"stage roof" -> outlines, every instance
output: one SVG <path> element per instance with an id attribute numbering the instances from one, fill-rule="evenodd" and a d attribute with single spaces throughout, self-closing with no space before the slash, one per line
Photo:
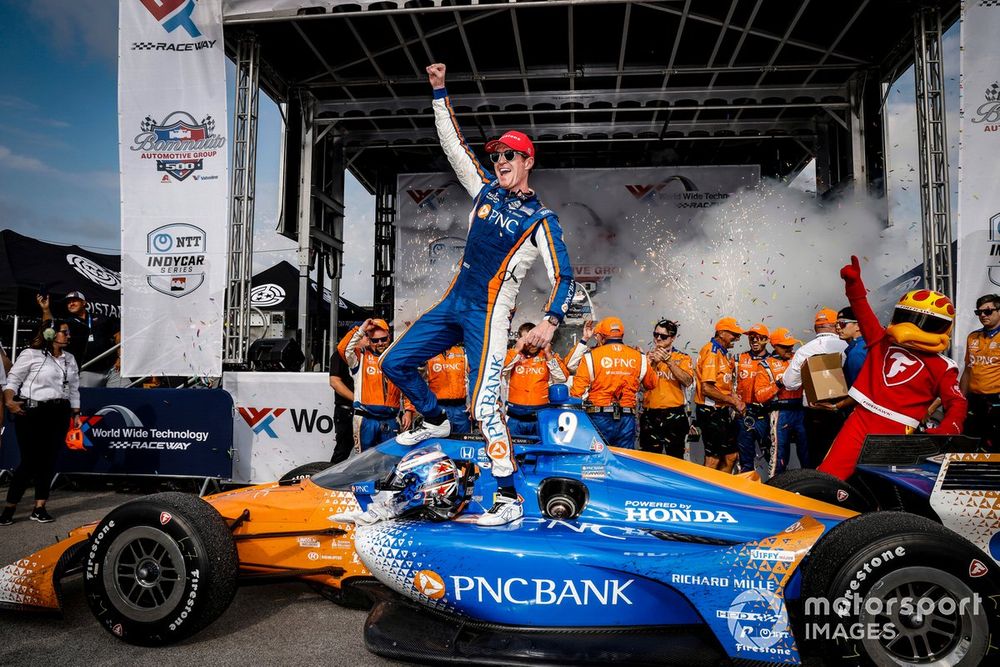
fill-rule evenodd
<path id="1" fill-rule="evenodd" d="M 226 0 L 226 41 L 231 54 L 243 31 L 254 31 L 262 47 L 262 88 L 279 101 L 307 90 L 319 100 L 319 121 L 344 135 L 349 169 L 371 189 L 378 171 L 393 173 L 447 170 L 433 128 L 425 64 L 446 62 L 448 88 L 460 122 L 470 142 L 478 146 L 509 128 L 523 129 L 538 143 L 539 167 L 605 167 L 703 164 L 760 164 L 765 175 L 794 174 L 814 153 L 817 120 L 844 114 L 848 106 L 847 82 L 857 74 L 868 87 L 893 79 L 912 59 L 912 0 L 686 0 L 635 2 L 598 0 L 506 1 L 418 0 L 407 2 L 337 2 L 318 0 Z M 940 0 L 946 26 L 958 17 L 959 1 Z"/>

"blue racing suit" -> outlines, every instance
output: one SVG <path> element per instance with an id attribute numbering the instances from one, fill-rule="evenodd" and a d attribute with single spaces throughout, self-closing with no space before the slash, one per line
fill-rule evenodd
<path id="1" fill-rule="evenodd" d="M 516 468 L 508 430 L 501 411 L 501 374 L 504 364 L 509 325 L 520 284 L 536 258 L 541 257 L 553 286 L 544 310 L 561 321 L 572 300 L 575 286 L 572 269 L 557 216 L 540 202 L 534 193 L 518 194 L 505 191 L 476 158 L 461 134 L 445 89 L 434 90 L 433 106 L 437 133 L 443 149 L 462 186 L 473 199 L 469 230 L 461 265 L 441 300 L 416 320 L 381 356 L 381 369 L 413 403 L 416 410 L 425 416 L 439 413 L 438 401 L 418 371 L 418 365 L 463 340 L 467 357 L 473 419 L 477 419 L 486 438 L 495 478 L 510 477 Z"/>

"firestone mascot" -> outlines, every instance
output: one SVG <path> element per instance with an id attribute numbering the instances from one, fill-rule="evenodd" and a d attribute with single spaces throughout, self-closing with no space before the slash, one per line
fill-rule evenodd
<path id="1" fill-rule="evenodd" d="M 883 329 L 867 300 L 858 258 L 852 256 L 850 265 L 843 267 L 841 271 L 847 297 L 853 309 L 869 351 L 858 377 L 848 393 L 859 405 L 848 418 L 819 469 L 845 480 L 853 473 L 866 436 L 870 434 L 896 435 L 913 433 L 936 397 L 941 397 L 945 415 L 939 426 L 928 430 L 932 434 L 961 434 L 968 404 L 960 391 L 957 364 L 941 354 L 949 345 L 955 310 L 951 300 L 943 294 L 928 290 L 909 291 L 896 304 L 890 325 Z"/>

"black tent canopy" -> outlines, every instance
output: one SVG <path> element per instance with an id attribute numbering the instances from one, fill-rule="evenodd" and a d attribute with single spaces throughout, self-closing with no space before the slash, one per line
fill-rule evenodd
<path id="1" fill-rule="evenodd" d="M 287 261 L 283 261 L 253 276 L 250 303 L 251 307 L 267 310 L 298 311 L 299 295 L 299 270 Z M 358 322 L 373 316 L 371 309 L 363 307 L 340 297 L 338 305 L 338 321 L 343 325 Z M 328 321 L 330 303 L 330 292 L 324 288 L 323 298 L 319 299 L 317 283 L 310 279 L 309 306 L 309 315 L 320 315 L 322 321 Z"/>
<path id="2" fill-rule="evenodd" d="M 0 313 L 25 317 L 36 317 L 40 315 L 35 296 L 40 292 L 49 292 L 54 303 L 72 291 L 80 291 L 85 295 L 93 312 L 107 316 L 118 317 L 120 313 L 121 283 L 119 256 L 94 252 L 75 245 L 63 245 L 37 240 L 7 229 L 0 231 Z"/>

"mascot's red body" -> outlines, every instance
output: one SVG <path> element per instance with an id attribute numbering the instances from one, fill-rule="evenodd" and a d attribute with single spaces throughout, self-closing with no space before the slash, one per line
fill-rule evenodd
<path id="1" fill-rule="evenodd" d="M 852 256 L 852 263 L 841 270 L 847 296 L 868 347 L 868 355 L 849 394 L 859 404 L 848 418 L 818 469 L 845 480 L 853 473 L 866 436 L 870 434 L 898 435 L 912 432 L 923 419 L 934 399 L 940 396 L 945 413 L 940 425 L 927 433 L 960 434 L 967 410 L 967 403 L 959 388 L 959 377 L 956 363 L 939 353 L 949 346 L 948 336 L 954 316 L 954 308 L 950 300 L 942 294 L 925 290 L 910 291 L 898 303 L 889 327 L 883 328 L 869 305 L 857 258 Z"/>

